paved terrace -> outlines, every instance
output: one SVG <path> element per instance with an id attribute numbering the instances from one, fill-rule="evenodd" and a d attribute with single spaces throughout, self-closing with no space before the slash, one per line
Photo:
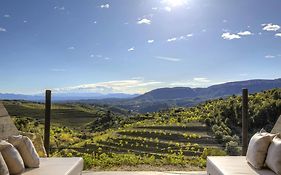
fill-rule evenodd
<path id="1" fill-rule="evenodd" d="M 83 172 L 83 175 L 207 175 L 207 173 L 203 171 L 186 172 L 182 171 L 105 171 L 101 172 Z"/>

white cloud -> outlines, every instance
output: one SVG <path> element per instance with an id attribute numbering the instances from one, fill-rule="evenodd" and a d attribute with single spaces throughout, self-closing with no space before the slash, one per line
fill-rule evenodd
<path id="1" fill-rule="evenodd" d="M 144 19 L 139 19 L 137 23 L 138 24 L 149 24 L 147 25 L 151 24 L 151 20 L 150 20 L 146 18 L 142 18 Z"/>
<path id="2" fill-rule="evenodd" d="M 236 34 L 232 34 L 228 32 L 224 33 L 220 36 L 224 39 L 227 40 L 240 39 L 241 37 L 240 36 Z"/>
<path id="3" fill-rule="evenodd" d="M 154 40 L 148 40 L 147 43 L 154 43 Z"/>
<path id="4" fill-rule="evenodd" d="M 3 15 L 3 17 L 8 18 L 12 17 L 8 14 L 4 14 L 6 15 Z"/>
<path id="5" fill-rule="evenodd" d="M 280 37 L 281 37 L 281 33 L 276 33 L 275 36 Z"/>
<path id="6" fill-rule="evenodd" d="M 90 54 L 90 57 L 93 58 L 102 59 L 106 60 L 110 60 L 110 58 L 106 56 L 104 56 L 100 54 L 94 55 L 96 54 Z"/>
<path id="7" fill-rule="evenodd" d="M 167 39 L 167 42 L 170 42 L 182 40 L 187 40 L 188 38 L 193 36 L 193 35 L 191 32 L 190 34 L 184 35 L 177 37 L 175 37 Z"/>
<path id="8" fill-rule="evenodd" d="M 271 55 L 266 55 L 265 58 L 275 58 L 277 56 Z"/>
<path id="9" fill-rule="evenodd" d="M 53 8 L 56 10 L 63 10 L 61 11 L 65 10 L 65 7 L 64 6 L 60 7 L 56 6 Z"/>
<path id="10" fill-rule="evenodd" d="M 177 38 L 175 37 L 173 38 L 167 39 L 167 42 L 172 42 L 177 40 Z"/>
<path id="11" fill-rule="evenodd" d="M 212 81 L 207 78 L 203 77 L 196 77 L 192 79 L 194 80 L 194 81 L 202 83 L 208 83 Z"/>
<path id="12" fill-rule="evenodd" d="M 75 47 L 74 46 L 70 46 L 69 48 L 68 46 L 68 50 L 75 50 Z"/>
<path id="13" fill-rule="evenodd" d="M 226 23 L 229 21 L 225 19 L 221 22 Z"/>
<path id="14" fill-rule="evenodd" d="M 268 31 L 276 31 L 280 29 L 280 26 L 276 24 L 268 23 L 270 24 L 262 24 L 263 28 L 263 30 Z"/>
<path id="15" fill-rule="evenodd" d="M 8 31 L 4 28 L 0 27 L 0 32 L 5 32 Z"/>
<path id="16" fill-rule="evenodd" d="M 242 31 L 238 33 L 237 34 L 241 36 L 246 36 L 251 35 L 253 34 L 249 31 Z"/>
<path id="17" fill-rule="evenodd" d="M 28 21 L 27 20 L 23 20 L 23 23 L 27 23 Z"/>
<path id="18" fill-rule="evenodd" d="M 136 48 L 132 47 L 127 50 L 130 52 L 136 50 L 134 49 Z"/>
<path id="19" fill-rule="evenodd" d="M 215 83 L 212 82 L 212 81 L 207 78 L 199 77 L 195 78 L 191 79 L 193 80 L 180 81 L 174 82 L 169 84 L 169 86 L 176 87 L 174 86 L 181 87 L 193 87 L 191 88 L 200 87 L 207 87 Z"/>
<path id="20" fill-rule="evenodd" d="M 106 9 L 110 8 L 110 5 L 108 4 L 104 4 L 100 5 L 100 8 L 106 8 Z"/>
<path id="21" fill-rule="evenodd" d="M 154 57 L 157 59 L 168 61 L 175 62 L 179 62 L 182 60 L 180 58 L 170 57 L 156 56 Z"/>
<path id="22" fill-rule="evenodd" d="M 143 93 L 153 89 L 163 83 L 162 82 L 154 81 L 145 81 L 142 79 L 130 79 L 128 80 L 112 81 L 102 82 L 90 84 L 84 84 L 76 86 L 60 88 L 56 88 L 55 87 L 54 92 L 92 92 L 108 94 L 109 93 L 127 93 L 131 94 L 138 93 Z"/>

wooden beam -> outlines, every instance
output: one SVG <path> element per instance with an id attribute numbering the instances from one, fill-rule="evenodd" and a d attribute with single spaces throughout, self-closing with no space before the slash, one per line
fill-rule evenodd
<path id="1" fill-rule="evenodd" d="M 44 140 L 44 146 L 46 150 L 47 156 L 48 157 L 49 157 L 50 149 L 50 125 L 51 109 L 51 92 L 50 90 L 46 90 L 45 99 L 45 123 Z"/>
<path id="2" fill-rule="evenodd" d="M 248 146 L 248 89 L 243 89 L 242 92 L 242 156 L 245 156 L 247 152 Z"/>

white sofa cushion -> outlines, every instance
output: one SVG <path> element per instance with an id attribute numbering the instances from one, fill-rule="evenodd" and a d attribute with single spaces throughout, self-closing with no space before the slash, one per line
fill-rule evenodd
<path id="1" fill-rule="evenodd" d="M 13 175 L 14 174 L 21 174 L 24 170 L 25 169 L 23 161 L 19 153 L 15 147 L 11 144 L 7 142 L 2 140 L 0 143 L 0 151 L 6 163 L 9 170 L 9 173 Z"/>
<path id="2" fill-rule="evenodd" d="M 247 161 L 254 167 L 257 169 L 260 169 L 264 167 L 264 165 L 267 153 L 268 148 L 272 140 L 276 135 L 265 132 L 262 129 L 261 132 L 257 133 L 251 138 L 248 148 L 246 156 Z"/>
<path id="3" fill-rule="evenodd" d="M 26 169 L 24 173 L 21 175 L 81 175 L 83 168 L 83 158 L 73 157 L 71 158 L 40 158 L 40 167 L 38 168 L 30 168 Z"/>
<path id="4" fill-rule="evenodd" d="M 269 147 L 267 156 L 266 161 L 266 165 L 276 173 L 276 174 L 281 175 L 281 140 L 277 135 L 272 141 Z"/>
<path id="5" fill-rule="evenodd" d="M 2 155 L 0 151 L 0 175 L 9 175 L 9 173 L 8 168 Z"/>
<path id="6" fill-rule="evenodd" d="M 8 139 L 9 142 L 15 146 L 18 150 L 24 162 L 24 165 L 29 168 L 35 168 L 39 167 L 40 162 L 39 157 L 32 142 L 28 137 L 20 135 L 16 136 L 10 136 Z"/>
<path id="7" fill-rule="evenodd" d="M 244 156 L 209 156 L 207 159 L 207 175 L 276 175 L 274 172 L 269 169 L 264 168 L 264 169 L 259 170 L 252 167 L 248 162 L 247 164 L 246 157 Z"/>

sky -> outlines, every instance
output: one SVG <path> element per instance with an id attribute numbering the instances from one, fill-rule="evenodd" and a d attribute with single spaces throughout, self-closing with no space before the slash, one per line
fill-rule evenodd
<path id="1" fill-rule="evenodd" d="M 82 92 L 111 93 L 143 93 L 156 88 L 165 87 L 205 87 L 215 84 L 232 81 L 255 79 L 273 79 L 281 77 L 281 0 L 156 0 L 0 0 L 0 93 L 18 93 L 31 94 L 42 93 L 46 88 L 58 93 Z"/>

